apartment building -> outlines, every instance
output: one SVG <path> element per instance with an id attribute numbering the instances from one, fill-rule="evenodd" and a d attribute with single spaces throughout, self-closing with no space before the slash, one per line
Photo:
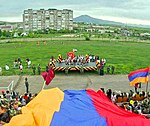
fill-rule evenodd
<path id="1" fill-rule="evenodd" d="M 48 29 L 53 29 L 57 30 L 66 29 L 72 30 L 73 28 L 73 12 L 72 10 L 64 9 L 63 10 L 51 9 L 46 10 L 42 9 L 38 10 L 28 9 L 29 10 L 24 10 L 23 18 L 24 30 L 27 31 L 31 30 L 32 31 L 40 30 L 50 28 Z"/>

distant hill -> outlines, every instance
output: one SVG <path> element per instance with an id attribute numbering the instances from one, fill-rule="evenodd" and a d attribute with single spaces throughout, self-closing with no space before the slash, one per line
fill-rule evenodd
<path id="1" fill-rule="evenodd" d="M 12 22 L 0 21 L 0 25 L 7 25 L 10 24 L 8 25 L 12 24 L 10 25 L 19 24 L 23 22 Z"/>
<path id="2" fill-rule="evenodd" d="M 81 15 L 81 16 L 74 18 L 74 22 L 80 22 L 89 23 L 96 24 L 109 25 L 125 25 L 123 23 L 111 21 L 104 20 L 91 17 L 87 15 Z"/>
<path id="3" fill-rule="evenodd" d="M 0 20 L 0 25 L 2 25 L 7 24 L 5 22 L 1 21 Z"/>
<path id="4" fill-rule="evenodd" d="M 111 21 L 105 20 L 94 18 L 90 16 L 86 15 L 82 15 L 73 19 L 74 22 L 78 22 L 79 24 L 79 22 L 90 23 L 94 24 L 109 25 L 124 26 L 126 25 L 126 24 L 120 22 Z M 127 25 L 133 27 L 137 27 L 150 28 L 150 25 L 141 25 L 131 24 L 127 24 Z"/>

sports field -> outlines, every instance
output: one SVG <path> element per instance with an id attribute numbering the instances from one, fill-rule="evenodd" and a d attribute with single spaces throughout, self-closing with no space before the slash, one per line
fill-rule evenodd
<path id="1" fill-rule="evenodd" d="M 56 41 L 46 41 L 46 43 L 42 42 L 44 41 L 39 41 L 39 44 L 37 44 L 37 41 L 33 42 L 14 42 L 0 43 L 0 67 L 4 68 L 5 64 L 9 64 L 10 68 L 9 72 L 3 69 L 3 75 L 15 75 L 20 74 L 19 69 L 13 69 L 13 61 L 19 57 L 22 59 L 24 68 L 23 70 L 23 74 L 27 74 L 31 75 L 32 73 L 32 69 L 28 69 L 27 66 L 26 62 L 26 58 L 30 58 L 33 64 L 37 65 L 40 64 L 43 72 L 45 70 L 45 66 L 49 63 L 49 60 L 53 55 L 56 60 L 58 56 L 58 54 L 61 54 L 63 58 L 65 58 L 68 52 L 75 48 L 75 49 L 79 50 L 74 54 L 77 55 L 81 55 L 92 54 L 98 56 L 100 56 L 100 58 L 104 58 L 107 60 L 106 67 L 109 65 L 114 65 L 116 69 L 115 70 L 115 74 L 127 74 L 132 71 L 138 69 L 150 66 L 150 60 L 149 62 L 150 57 L 149 52 L 150 47 L 150 43 L 134 42 L 127 42 L 107 41 L 69 41 L 58 40 Z"/>

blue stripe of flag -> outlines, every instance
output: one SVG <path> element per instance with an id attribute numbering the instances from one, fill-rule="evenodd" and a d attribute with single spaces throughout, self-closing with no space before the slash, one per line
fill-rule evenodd
<path id="1" fill-rule="evenodd" d="M 150 74 L 147 72 L 138 72 L 140 73 L 136 73 L 129 77 L 129 80 L 130 82 L 137 78 L 142 77 L 146 77 Z"/>
<path id="2" fill-rule="evenodd" d="M 51 123 L 50 126 L 108 126 L 106 120 L 106 118 L 100 116 L 96 110 L 90 97 L 86 92 L 85 90 L 77 91 L 70 90 L 66 90 L 65 92 L 64 90 L 65 95 L 64 97 L 64 101 L 62 101 L 59 112 L 55 112 Z"/>

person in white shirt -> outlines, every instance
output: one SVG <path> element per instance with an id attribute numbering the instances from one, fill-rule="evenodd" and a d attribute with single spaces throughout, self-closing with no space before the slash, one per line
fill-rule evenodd
<path id="1" fill-rule="evenodd" d="M 27 64 L 28 64 L 28 68 L 30 68 L 31 64 L 31 63 L 30 59 Z"/>
<path id="2" fill-rule="evenodd" d="M 5 70 L 9 70 L 9 67 L 6 63 L 5 68 Z"/>
<path id="3" fill-rule="evenodd" d="M 116 94 L 113 92 L 111 96 L 111 100 L 114 104 L 116 100 Z"/>
<path id="4" fill-rule="evenodd" d="M 19 67 L 21 73 L 22 73 L 23 67 L 21 63 Z"/>

